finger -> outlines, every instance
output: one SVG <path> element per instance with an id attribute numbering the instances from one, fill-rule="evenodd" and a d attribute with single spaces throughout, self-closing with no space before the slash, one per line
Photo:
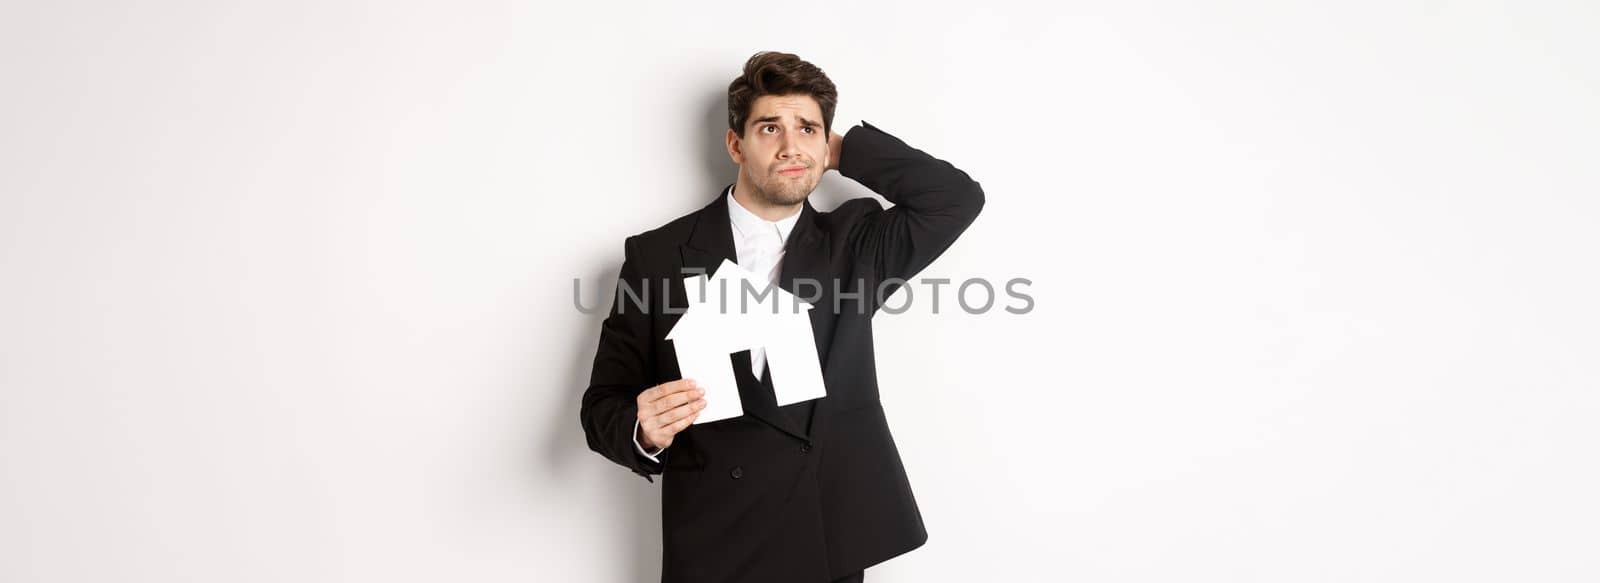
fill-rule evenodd
<path id="1" fill-rule="evenodd" d="M 689 402 L 666 411 L 657 416 L 656 421 L 660 426 L 667 426 L 686 416 L 694 414 L 701 410 L 705 407 L 705 399 L 700 399 L 695 401 Z"/>
<path id="2" fill-rule="evenodd" d="M 704 407 L 703 400 L 701 405 L 688 404 L 677 408 L 661 416 L 653 417 L 650 424 L 655 428 L 644 430 L 652 443 L 663 444 L 659 447 L 665 447 L 672 442 L 674 437 L 692 424 Z"/>
<path id="3" fill-rule="evenodd" d="M 666 403 L 661 402 L 660 399 L 648 399 L 647 397 L 658 390 L 660 386 L 641 392 L 636 403 L 637 418 L 642 425 L 650 423 L 653 419 L 661 413 L 671 407 L 665 407 Z"/>
<path id="4" fill-rule="evenodd" d="M 697 400 L 701 403 L 700 408 L 704 407 L 703 391 L 693 391 L 676 393 L 669 397 L 654 402 L 641 409 L 638 416 L 640 423 L 647 431 L 661 428 L 677 417 L 662 418 L 675 410 L 691 406 Z"/>
<path id="5" fill-rule="evenodd" d="M 703 398 L 704 394 L 702 390 L 698 389 L 694 389 L 688 391 L 678 392 L 658 400 L 652 404 L 656 413 L 659 414 L 677 408 L 694 401 Z"/>
<path id="6" fill-rule="evenodd" d="M 661 428 L 667 427 L 678 420 L 686 416 L 694 413 L 704 408 L 703 400 L 689 402 L 662 412 L 652 420 L 654 427 Z"/>
<path id="7" fill-rule="evenodd" d="M 638 397 L 638 403 L 643 404 L 650 403 L 664 396 L 667 392 L 673 386 L 689 379 L 680 379 L 678 380 L 659 384 L 641 392 Z"/>
<path id="8" fill-rule="evenodd" d="M 685 378 L 659 385 L 653 389 L 655 393 L 650 400 L 651 401 L 662 399 L 677 393 L 693 389 L 697 386 L 694 380 Z"/>
<path id="9" fill-rule="evenodd" d="M 667 429 L 671 431 L 673 435 L 684 430 L 692 424 L 697 418 L 699 414 L 699 411 L 695 411 L 694 413 L 669 425 Z"/>
<path id="10" fill-rule="evenodd" d="M 705 391 L 691 380 L 686 379 L 658 386 L 659 390 L 655 397 L 645 402 L 652 407 L 652 411 L 659 413 L 680 404 L 685 400 L 701 397 Z"/>

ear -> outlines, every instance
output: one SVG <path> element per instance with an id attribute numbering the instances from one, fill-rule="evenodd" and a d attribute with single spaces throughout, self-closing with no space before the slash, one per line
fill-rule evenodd
<path id="1" fill-rule="evenodd" d="M 738 135 L 734 130 L 728 129 L 725 137 L 727 145 L 727 149 L 730 157 L 735 164 L 743 166 L 743 157 L 741 149 L 742 144 Z"/>

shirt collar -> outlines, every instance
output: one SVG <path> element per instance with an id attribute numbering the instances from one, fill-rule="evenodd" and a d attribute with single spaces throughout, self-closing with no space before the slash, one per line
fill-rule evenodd
<path id="1" fill-rule="evenodd" d="M 730 220 L 736 233 L 742 236 L 749 236 L 763 229 L 770 229 L 775 226 L 779 233 L 781 242 L 786 243 L 802 212 L 796 212 L 790 216 L 775 222 L 766 220 L 756 215 L 744 207 L 732 196 L 734 186 L 730 185 L 726 192 Z"/>

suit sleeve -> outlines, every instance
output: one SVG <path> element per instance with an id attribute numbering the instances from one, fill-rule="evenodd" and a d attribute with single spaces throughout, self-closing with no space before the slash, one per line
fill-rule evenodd
<path id="1" fill-rule="evenodd" d="M 634 435 L 637 419 L 637 395 L 651 385 L 649 374 L 653 358 L 650 310 L 655 305 L 650 302 L 661 292 L 645 295 L 648 283 L 638 268 L 639 261 L 636 239 L 630 237 L 625 243 L 624 261 L 618 277 L 618 287 L 611 310 L 603 322 L 589 385 L 582 398 L 580 417 L 589 448 L 652 482 L 650 475 L 662 473 L 661 464 L 642 455 L 636 448 Z"/>
<path id="2" fill-rule="evenodd" d="M 863 121 L 844 135 L 838 169 L 841 174 L 862 184 L 896 205 L 886 211 L 871 198 L 855 199 L 844 204 L 834 213 L 854 217 L 848 241 L 858 261 L 864 261 L 874 280 L 873 285 L 892 279 L 908 280 L 939 257 L 977 217 L 985 202 L 983 188 L 963 171 L 944 161 L 936 158 Z M 893 286 L 885 289 L 883 296 L 889 296 Z M 879 298 L 871 298 L 875 310 Z"/>

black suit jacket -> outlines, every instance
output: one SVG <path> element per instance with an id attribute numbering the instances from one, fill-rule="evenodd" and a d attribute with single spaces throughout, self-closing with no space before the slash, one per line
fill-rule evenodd
<path id="1" fill-rule="evenodd" d="M 658 465 L 635 450 L 636 397 L 642 390 L 680 377 L 673 345 L 664 338 L 686 306 L 684 268 L 712 273 L 723 259 L 737 260 L 724 189 L 703 209 L 626 240 L 617 298 L 603 324 L 590 384 L 584 395 L 580 417 L 590 448 L 643 477 L 662 474 L 663 582 L 823 583 L 922 546 L 928 536 L 879 400 L 873 352 L 872 316 L 891 292 L 942 254 L 976 218 L 985 201 L 981 187 L 964 172 L 864 122 L 845 133 L 838 170 L 896 204 L 886 211 L 872 198 L 853 199 L 829 213 L 818 213 L 808 201 L 786 243 L 778 286 L 814 302 L 810 315 L 828 396 L 778 408 L 768 379 L 756 380 L 750 372 L 749 350 L 731 355 L 746 415 L 691 427 L 677 435 Z M 795 283 L 810 279 L 822 286 Z"/>

